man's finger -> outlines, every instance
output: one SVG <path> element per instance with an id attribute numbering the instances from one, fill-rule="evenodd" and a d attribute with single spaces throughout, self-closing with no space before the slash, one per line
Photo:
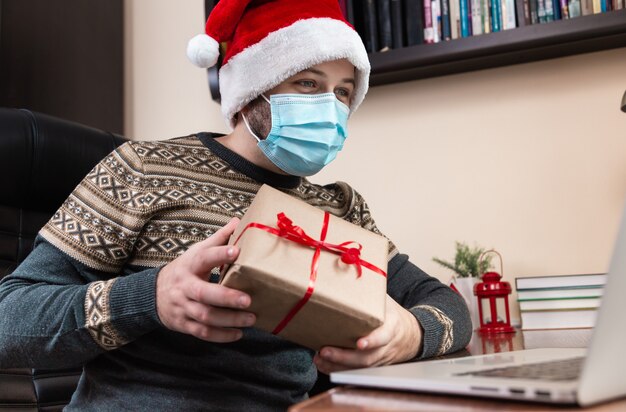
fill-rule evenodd
<path id="1" fill-rule="evenodd" d="M 239 248 L 235 246 L 215 246 L 210 248 L 204 248 L 200 249 L 193 255 L 193 259 L 191 262 L 190 270 L 195 274 L 202 277 L 207 274 L 210 273 L 213 268 L 222 266 L 224 264 L 232 263 L 237 257 L 239 253 Z"/>
<path id="2" fill-rule="evenodd" d="M 319 352 L 319 357 L 325 361 L 341 365 L 345 367 L 355 368 L 371 366 L 379 359 L 378 350 L 369 350 L 365 351 L 361 350 L 344 349 L 335 347 L 323 347 Z"/>
<path id="3" fill-rule="evenodd" d="M 362 350 L 369 350 L 378 348 L 387 345 L 392 340 L 392 335 L 384 323 L 383 325 L 373 331 L 368 335 L 359 339 L 357 342 L 357 349 Z"/>
<path id="4" fill-rule="evenodd" d="M 251 299 L 249 295 L 243 292 L 220 285 L 206 282 L 196 279 L 187 283 L 185 287 L 185 294 L 188 299 L 207 305 L 218 306 L 223 308 L 244 309 L 250 305 Z"/>
<path id="5" fill-rule="evenodd" d="M 256 318 L 253 313 L 238 310 L 226 309 L 213 306 L 209 306 L 193 301 L 187 303 L 185 308 L 187 316 L 198 322 L 208 326 L 227 327 L 249 327 L 254 325 Z"/>

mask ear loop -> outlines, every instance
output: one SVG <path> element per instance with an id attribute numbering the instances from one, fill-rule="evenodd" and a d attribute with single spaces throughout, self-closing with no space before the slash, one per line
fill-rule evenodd
<path id="1" fill-rule="evenodd" d="M 245 115 L 242 110 L 241 114 L 245 125 L 250 134 L 258 141 L 256 142 L 260 142 L 261 140 L 252 130 L 247 119 Z M 269 99 L 263 94 L 261 94 L 261 95 L 265 101 L 269 103 L 271 106 L 271 103 Z"/>

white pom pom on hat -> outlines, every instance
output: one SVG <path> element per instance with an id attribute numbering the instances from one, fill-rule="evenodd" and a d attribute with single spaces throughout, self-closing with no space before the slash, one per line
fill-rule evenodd
<path id="1" fill-rule="evenodd" d="M 355 66 L 355 87 L 350 106 L 351 112 L 355 111 L 364 99 L 369 85 L 370 65 L 366 50 L 360 37 L 351 25 L 345 20 L 337 0 L 220 0 L 215 6 L 206 22 L 205 33 L 191 39 L 187 48 L 187 56 L 197 66 L 208 69 L 218 62 L 221 42 L 226 44 L 219 75 L 222 112 L 226 121 L 231 127 L 235 126 L 236 114 L 251 101 L 299 72 L 321 63 L 345 58 Z"/>
<path id="2" fill-rule="evenodd" d="M 219 44 L 216 40 L 205 34 L 198 34 L 189 41 L 187 48 L 187 55 L 190 61 L 195 65 L 202 68 L 208 68 L 213 66 L 217 63 L 219 56 Z"/>

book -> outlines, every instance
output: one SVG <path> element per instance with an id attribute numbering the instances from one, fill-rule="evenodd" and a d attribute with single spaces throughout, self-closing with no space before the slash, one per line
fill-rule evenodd
<path id="1" fill-rule="evenodd" d="M 451 35 L 451 39 L 456 39 L 460 37 L 460 30 L 461 32 L 460 23 L 460 4 L 459 0 L 449 0 L 450 21 Z"/>
<path id="2" fill-rule="evenodd" d="M 490 0 L 491 10 L 491 32 L 499 32 L 501 29 L 501 0 Z"/>
<path id="3" fill-rule="evenodd" d="M 515 0 L 504 0 L 504 4 L 506 8 L 506 15 L 503 19 L 503 27 L 502 25 L 503 30 L 507 30 L 511 29 L 516 28 L 516 13 Z"/>
<path id="4" fill-rule="evenodd" d="M 471 18 L 471 31 L 473 36 L 483 34 L 482 15 L 481 0 L 469 0 L 470 4 Z"/>
<path id="5" fill-rule="evenodd" d="M 405 20 L 406 42 L 407 47 L 420 44 L 424 43 L 423 17 L 423 5 L 422 0 L 404 0 L 404 14 Z"/>
<path id="6" fill-rule="evenodd" d="M 433 27 L 433 23 L 432 16 L 433 18 L 432 8 L 432 4 L 431 0 L 423 0 L 424 18 L 424 43 L 435 43 L 435 37 Z"/>
<path id="7" fill-rule="evenodd" d="M 531 20 L 531 24 L 535 24 L 539 23 L 538 12 L 538 0 L 530 0 L 529 3 L 530 12 Z"/>
<path id="8" fill-rule="evenodd" d="M 450 15 L 449 4 L 450 0 L 445 0 L 441 0 L 441 26 L 442 40 L 451 40 L 451 26 Z M 451 0 L 453 2 L 456 0 Z"/>
<path id="9" fill-rule="evenodd" d="M 578 298 L 558 299 L 536 300 L 524 300 L 519 302 L 520 311 L 554 310 L 555 309 L 596 309 L 600 307 L 601 300 L 598 296 L 593 298 Z"/>
<path id="10" fill-rule="evenodd" d="M 545 21 L 548 22 L 554 21 L 555 14 L 554 11 L 554 1 L 552 0 L 545 0 Z"/>
<path id="11" fill-rule="evenodd" d="M 559 5 L 560 7 L 561 19 L 566 19 L 570 18 L 569 13 L 569 5 L 568 0 L 560 0 L 560 4 Z"/>
<path id="12" fill-rule="evenodd" d="M 569 18 L 573 18 L 582 16 L 581 5 L 581 0 L 569 0 L 568 5 Z"/>
<path id="13" fill-rule="evenodd" d="M 561 1 L 565 1 L 563 0 L 553 0 L 552 3 L 553 10 L 554 14 L 554 20 L 561 20 L 562 18 L 561 5 Z"/>
<path id="14" fill-rule="evenodd" d="M 515 0 L 516 7 L 517 27 L 522 27 L 526 26 L 530 24 L 530 17 L 529 0 Z"/>
<path id="15" fill-rule="evenodd" d="M 364 42 L 367 52 L 374 52 L 379 50 L 378 43 L 378 31 L 376 7 L 375 0 L 365 0 L 363 6 Z"/>
<path id="16" fill-rule="evenodd" d="M 518 290 L 517 295 L 517 301 L 536 300 L 558 299 L 577 298 L 594 298 L 601 297 L 604 291 L 603 288 L 598 286 L 599 287 L 579 288 L 542 289 L 528 290 Z"/>
<path id="17" fill-rule="evenodd" d="M 440 0 L 431 0 L 431 12 L 432 16 L 431 17 L 433 28 L 434 43 L 439 43 L 441 40 L 441 19 Z"/>
<path id="18" fill-rule="evenodd" d="M 581 274 L 579 275 L 564 275 L 548 276 L 526 277 L 519 277 L 515 279 L 516 287 L 517 290 L 539 289 L 552 288 L 575 287 L 601 286 L 606 284 L 608 274 Z"/>
<path id="19" fill-rule="evenodd" d="M 522 330 L 545 329 L 559 329 L 582 328 L 590 328 L 594 326 L 596 321 L 597 313 L 597 309 L 582 309 L 584 310 L 572 309 L 574 310 L 524 311 L 520 312 L 522 326 Z"/>
<path id="20" fill-rule="evenodd" d="M 355 16 L 353 0 L 346 0 L 346 18 L 348 22 L 354 26 L 355 24 Z"/>
<path id="21" fill-rule="evenodd" d="M 460 17 L 461 37 L 467 37 L 471 35 L 470 20 L 469 20 L 471 13 L 469 2 L 469 0 L 460 0 Z"/>
<path id="22" fill-rule="evenodd" d="M 540 23 L 544 23 L 547 21 L 546 18 L 546 5 L 545 0 L 538 0 L 538 12 L 537 10 L 538 18 L 538 22 Z"/>
<path id="23" fill-rule="evenodd" d="M 378 31 L 379 42 L 377 50 L 381 52 L 387 51 L 391 49 L 393 45 L 391 22 L 390 0 L 376 0 L 377 9 Z"/>
<path id="24" fill-rule="evenodd" d="M 392 41 L 392 45 L 394 49 L 396 49 L 404 47 L 404 27 L 403 20 L 402 0 L 391 0 L 390 6 L 391 12 L 391 19 Z"/>
<path id="25" fill-rule="evenodd" d="M 591 329 L 580 329 L 562 330 L 557 329 L 555 330 L 526 330 L 521 332 L 523 339 L 524 349 L 547 348 L 586 348 L 589 346 L 592 334 Z"/>
<path id="26" fill-rule="evenodd" d="M 481 0 L 481 15 L 483 27 L 483 33 L 490 33 L 491 31 L 491 18 L 490 5 L 489 0 Z"/>
<path id="27" fill-rule="evenodd" d="M 581 12 L 583 16 L 594 14 L 593 9 L 593 0 L 581 0 Z"/>
<path id="28" fill-rule="evenodd" d="M 596 14 L 601 13 L 602 11 L 601 4 L 601 0 L 593 0 L 593 13 Z"/>

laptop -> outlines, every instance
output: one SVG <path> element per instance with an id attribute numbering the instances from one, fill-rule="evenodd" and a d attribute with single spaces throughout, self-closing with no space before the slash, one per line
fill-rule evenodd
<path id="1" fill-rule="evenodd" d="M 610 266 L 608 279 L 589 347 L 585 348 L 557 348 L 533 349 L 448 359 L 416 362 L 330 373 L 332 383 L 412 391 L 464 395 L 555 403 L 574 404 L 585 406 L 608 400 L 626 396 L 626 329 L 623 318 L 626 311 L 626 204 Z"/>

